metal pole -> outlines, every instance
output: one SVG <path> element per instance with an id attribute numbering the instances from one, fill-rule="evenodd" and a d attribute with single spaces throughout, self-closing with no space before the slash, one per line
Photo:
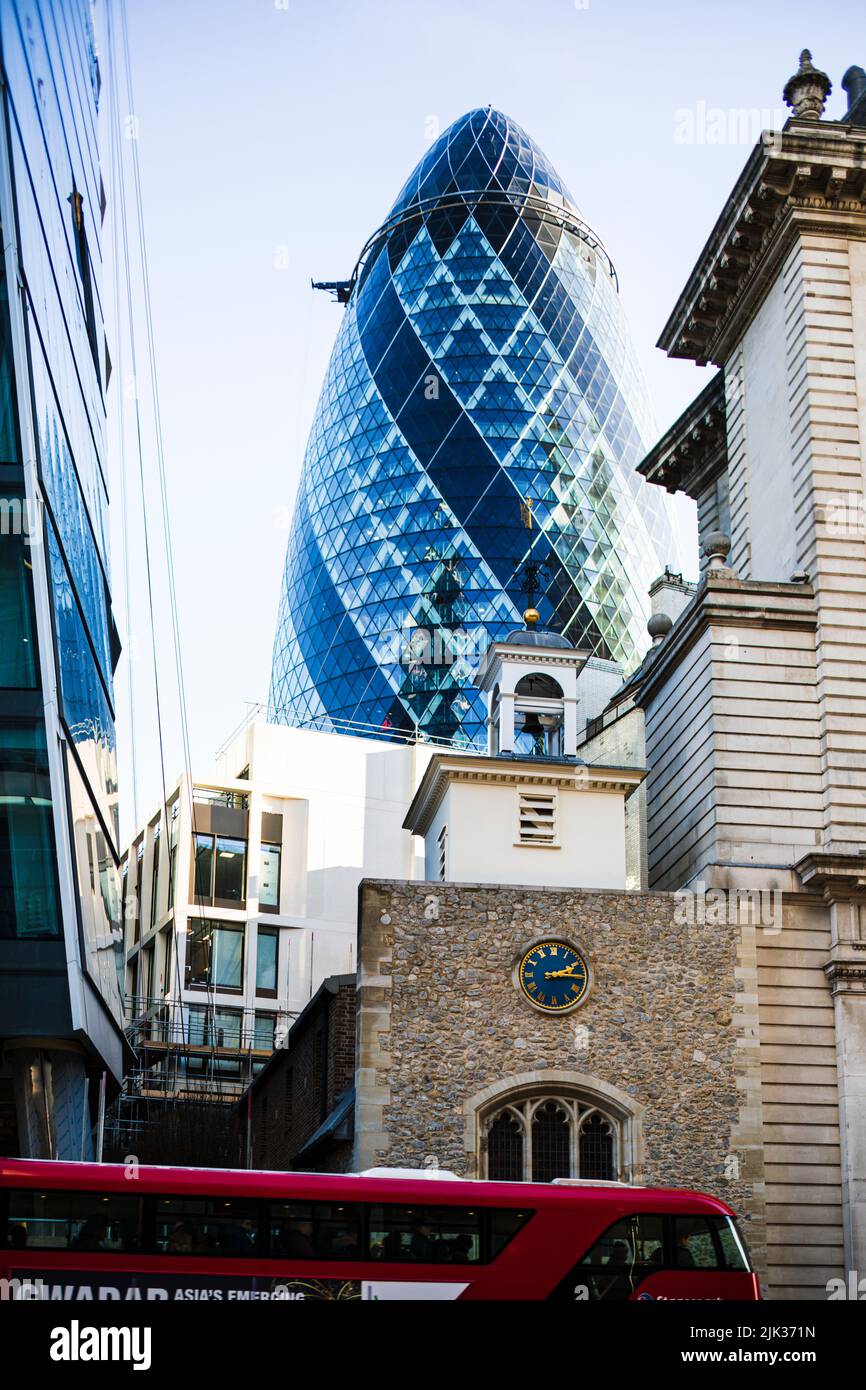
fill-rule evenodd
<path id="1" fill-rule="evenodd" d="M 103 1159 L 103 1150 L 105 1107 L 107 1074 L 104 1070 L 101 1075 L 99 1095 L 96 1150 L 96 1162 L 101 1163 Z"/>
<path id="2" fill-rule="evenodd" d="M 81 1141 L 81 1148 L 80 1153 L 81 1161 L 85 1161 L 86 1155 L 86 1144 L 88 1128 L 89 1110 L 89 1076 L 86 1075 L 84 1085 L 84 1094 L 82 1118 Z"/>
<path id="3" fill-rule="evenodd" d="M 246 1167 L 252 1169 L 252 1084 L 251 1079 L 247 1089 L 247 1124 L 246 1147 Z"/>

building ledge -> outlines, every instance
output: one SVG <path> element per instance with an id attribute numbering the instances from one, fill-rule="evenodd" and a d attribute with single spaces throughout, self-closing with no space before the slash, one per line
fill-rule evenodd
<path id="1" fill-rule="evenodd" d="M 673 673 L 707 627 L 718 625 L 726 629 L 749 628 L 789 629 L 815 631 L 817 624 L 813 588 L 809 582 L 782 582 L 739 579 L 731 570 L 709 570 L 690 604 L 679 617 L 666 637 L 649 651 L 642 664 L 624 688 L 632 691 L 635 704 L 644 709 L 661 686 Z"/>
<path id="2" fill-rule="evenodd" d="M 649 482 L 665 487 L 669 493 L 681 491 L 696 499 L 727 467 L 727 429 L 724 373 L 718 372 L 655 445 L 636 469 Z"/>
<path id="3" fill-rule="evenodd" d="M 826 900 L 834 900 L 866 897 L 866 853 L 841 852 L 829 851 L 811 851 L 795 863 L 794 867 L 804 887 L 821 892 Z"/>
<path id="4" fill-rule="evenodd" d="M 657 344 L 670 356 L 722 366 L 773 280 L 781 260 L 800 231 L 866 239 L 866 130 L 852 125 L 792 118 L 781 132 L 765 131 L 751 154 L 677 302 Z"/>
<path id="5" fill-rule="evenodd" d="M 555 789 L 595 792 L 617 792 L 628 797 L 640 784 L 646 774 L 646 770 L 632 767 L 586 764 L 574 757 L 561 759 L 537 757 L 531 758 L 512 755 L 483 756 L 436 754 L 430 761 L 402 825 L 413 834 L 421 836 L 426 834 L 449 786 L 453 783 L 549 787 Z"/>

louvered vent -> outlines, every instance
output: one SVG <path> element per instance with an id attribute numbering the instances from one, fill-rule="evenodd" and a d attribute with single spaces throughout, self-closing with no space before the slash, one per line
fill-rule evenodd
<path id="1" fill-rule="evenodd" d="M 556 827 L 555 814 L 555 795 L 551 793 L 544 793 L 522 790 L 519 794 L 519 837 L 521 843 L 534 844 L 555 844 Z"/>

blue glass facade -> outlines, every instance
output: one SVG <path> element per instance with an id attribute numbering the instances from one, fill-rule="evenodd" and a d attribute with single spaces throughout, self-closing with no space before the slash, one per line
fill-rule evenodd
<path id="1" fill-rule="evenodd" d="M 527 560 L 541 565 L 540 619 L 600 655 L 631 666 L 644 650 L 648 584 L 676 556 L 667 498 L 635 473 L 653 428 L 609 258 L 544 155 L 512 120 L 489 108 L 464 115 L 437 140 L 408 180 L 387 220 L 362 251 L 309 438 L 287 552 L 273 658 L 269 716 L 276 721 L 338 728 L 342 719 L 484 745 L 484 709 L 470 681 L 482 649 L 518 624 L 526 601 L 520 585 Z"/>
<path id="2" fill-rule="evenodd" d="M 0 0 L 0 47 L 3 69 L 3 222 L 7 249 L 4 284 L 17 286 L 2 319 L 2 425 L 5 496 L 15 484 L 26 498 L 30 524 L 26 540 L 26 601 L 12 602 L 24 582 L 8 551 L 1 569 L 12 578 L 0 592 L 0 626 L 16 631 L 35 654 L 39 640 L 52 653 L 51 670 L 20 660 L 5 678 L 0 663 L 0 736 L 0 779 L 21 787 L 30 803 L 20 831 L 14 822 L 24 811 L 0 815 L 0 884 L 10 884 L 0 917 L 0 937 L 31 941 L 61 937 L 64 923 L 77 923 L 80 965 L 116 1025 L 121 1022 L 122 936 L 119 906 L 119 859 L 113 680 L 119 645 L 110 607 L 105 392 L 108 372 L 100 295 L 103 192 L 97 144 L 99 77 L 88 0 Z M 71 904 L 57 890 L 56 862 L 65 866 L 59 880 L 74 883 L 78 894 Z M 62 739 L 62 773 L 44 754 Z M 23 458 L 34 454 L 39 493 Z M 23 454 L 18 437 L 29 440 Z"/>

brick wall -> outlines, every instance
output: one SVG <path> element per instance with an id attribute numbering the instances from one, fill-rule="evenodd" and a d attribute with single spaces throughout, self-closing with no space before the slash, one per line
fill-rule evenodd
<path id="1" fill-rule="evenodd" d="M 330 1114 L 341 1097 L 353 1083 L 355 1051 L 355 976 L 338 976 L 327 979 L 288 1032 L 286 1047 L 275 1053 L 252 1087 L 252 1163 L 255 1168 L 289 1170 L 296 1168 L 346 1172 L 351 1166 L 351 1143 L 327 1141 L 314 1154 L 298 1156 L 300 1150 Z M 242 1103 L 242 1123 L 246 1122 L 246 1097 Z"/>

